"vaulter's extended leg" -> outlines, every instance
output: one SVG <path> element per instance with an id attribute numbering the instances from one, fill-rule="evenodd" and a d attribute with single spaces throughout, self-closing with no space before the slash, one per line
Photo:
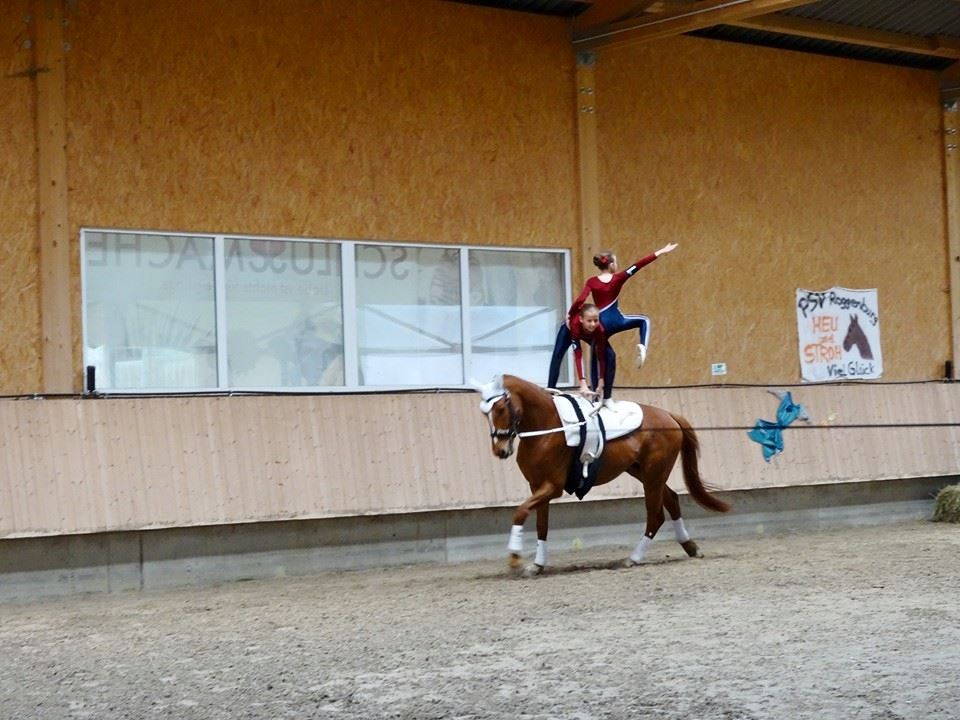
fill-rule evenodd
<path id="1" fill-rule="evenodd" d="M 569 328 L 564 324 L 559 327 L 549 368 L 547 387 L 554 388 L 558 385 L 560 369 L 563 360 L 571 345 L 571 337 Z"/>

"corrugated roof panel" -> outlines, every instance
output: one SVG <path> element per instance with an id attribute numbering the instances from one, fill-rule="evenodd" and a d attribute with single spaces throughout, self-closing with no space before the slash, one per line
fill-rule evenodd
<path id="1" fill-rule="evenodd" d="M 724 25 L 719 25 L 691 33 L 694 36 L 790 50 L 839 57 L 931 70 L 941 70 L 949 66 L 953 61 L 949 58 L 921 55 L 859 45 L 815 39 Z"/>
<path id="2" fill-rule="evenodd" d="M 819 0 L 821 1 L 783 11 L 779 14 L 859 27 L 922 36 L 942 35 L 960 37 L 960 4 L 954 0 Z"/>

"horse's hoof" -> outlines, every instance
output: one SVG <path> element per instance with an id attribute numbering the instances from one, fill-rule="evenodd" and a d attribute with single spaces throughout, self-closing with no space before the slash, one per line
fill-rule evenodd
<path id="1" fill-rule="evenodd" d="M 516 569 L 521 567 L 523 563 L 522 559 L 520 555 L 516 553 L 511 553 L 508 560 L 508 566 L 512 569 Z"/>
<path id="2" fill-rule="evenodd" d="M 693 540 L 689 540 L 681 544 L 681 546 L 685 551 L 689 557 L 698 558 L 702 558 L 704 557 L 697 544 Z"/>
<path id="3" fill-rule="evenodd" d="M 522 573 L 524 577 L 534 577 L 540 575 L 544 573 L 544 566 L 533 563 L 525 566 Z"/>
<path id="4" fill-rule="evenodd" d="M 637 561 L 633 559 L 629 557 L 621 561 L 621 568 L 631 568 L 636 567 L 642 565 L 642 561 Z"/>

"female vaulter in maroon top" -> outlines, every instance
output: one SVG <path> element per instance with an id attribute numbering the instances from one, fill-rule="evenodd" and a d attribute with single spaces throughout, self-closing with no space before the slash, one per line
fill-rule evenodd
<path id="1" fill-rule="evenodd" d="M 624 270 L 614 273 L 608 281 L 601 280 L 599 276 L 590 277 L 586 282 L 580 294 L 574 301 L 571 311 L 585 302 L 587 297 L 592 294 L 594 302 L 601 313 L 617 303 L 621 289 L 628 279 L 639 270 L 656 260 L 657 255 L 653 253 L 641 258 Z"/>
<path id="2" fill-rule="evenodd" d="M 651 320 L 645 315 L 623 315 L 619 308 L 619 295 L 625 283 L 638 271 L 655 260 L 659 256 L 673 251 L 678 246 L 674 243 L 669 243 L 654 253 L 642 257 L 622 271 L 618 271 L 616 255 L 611 252 L 603 252 L 593 257 L 594 264 L 600 271 L 596 276 L 589 278 L 570 309 L 571 318 L 590 294 L 599 308 L 600 321 L 608 338 L 619 332 L 636 328 L 639 332 L 639 343 L 637 347 L 637 367 L 641 366 L 645 360 Z M 570 329 L 567 323 L 559 328 L 548 376 L 548 387 L 555 387 L 558 379 L 560 366 L 570 344 Z M 615 373 L 616 356 L 608 344 L 604 358 L 606 362 L 606 374 L 599 372 L 596 366 L 591 367 L 595 386 L 599 377 L 612 377 Z M 612 382 L 607 380 L 604 387 L 607 392 L 611 391 Z"/>

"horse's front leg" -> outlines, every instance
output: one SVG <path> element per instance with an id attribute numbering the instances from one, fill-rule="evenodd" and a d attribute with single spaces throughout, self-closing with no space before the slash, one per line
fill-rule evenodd
<path id="1" fill-rule="evenodd" d="M 647 552 L 657 532 L 664 522 L 663 493 L 666 480 L 665 475 L 662 482 L 644 482 L 645 501 L 647 517 L 645 534 L 627 560 L 625 565 L 630 566 L 640 565 L 645 559 Z"/>
<path id="2" fill-rule="evenodd" d="M 547 539 L 549 523 L 550 499 L 545 502 L 536 508 L 537 539 L 537 549 L 533 564 L 527 565 L 523 571 L 524 576 L 530 577 L 542 574 L 547 564 L 548 559 L 547 546 Z"/>
<path id="3" fill-rule="evenodd" d="M 517 508 L 514 514 L 508 546 L 508 550 L 510 554 L 508 563 L 511 568 L 519 568 L 522 564 L 523 540 L 523 526 L 530 513 L 536 509 L 537 514 L 538 548 L 533 567 L 539 566 L 540 570 L 529 574 L 539 574 L 546 565 L 546 542 L 549 518 L 549 508 L 548 504 L 551 499 L 562 494 L 562 489 L 558 492 L 554 487 L 548 484 L 543 484 L 532 495 Z"/>

